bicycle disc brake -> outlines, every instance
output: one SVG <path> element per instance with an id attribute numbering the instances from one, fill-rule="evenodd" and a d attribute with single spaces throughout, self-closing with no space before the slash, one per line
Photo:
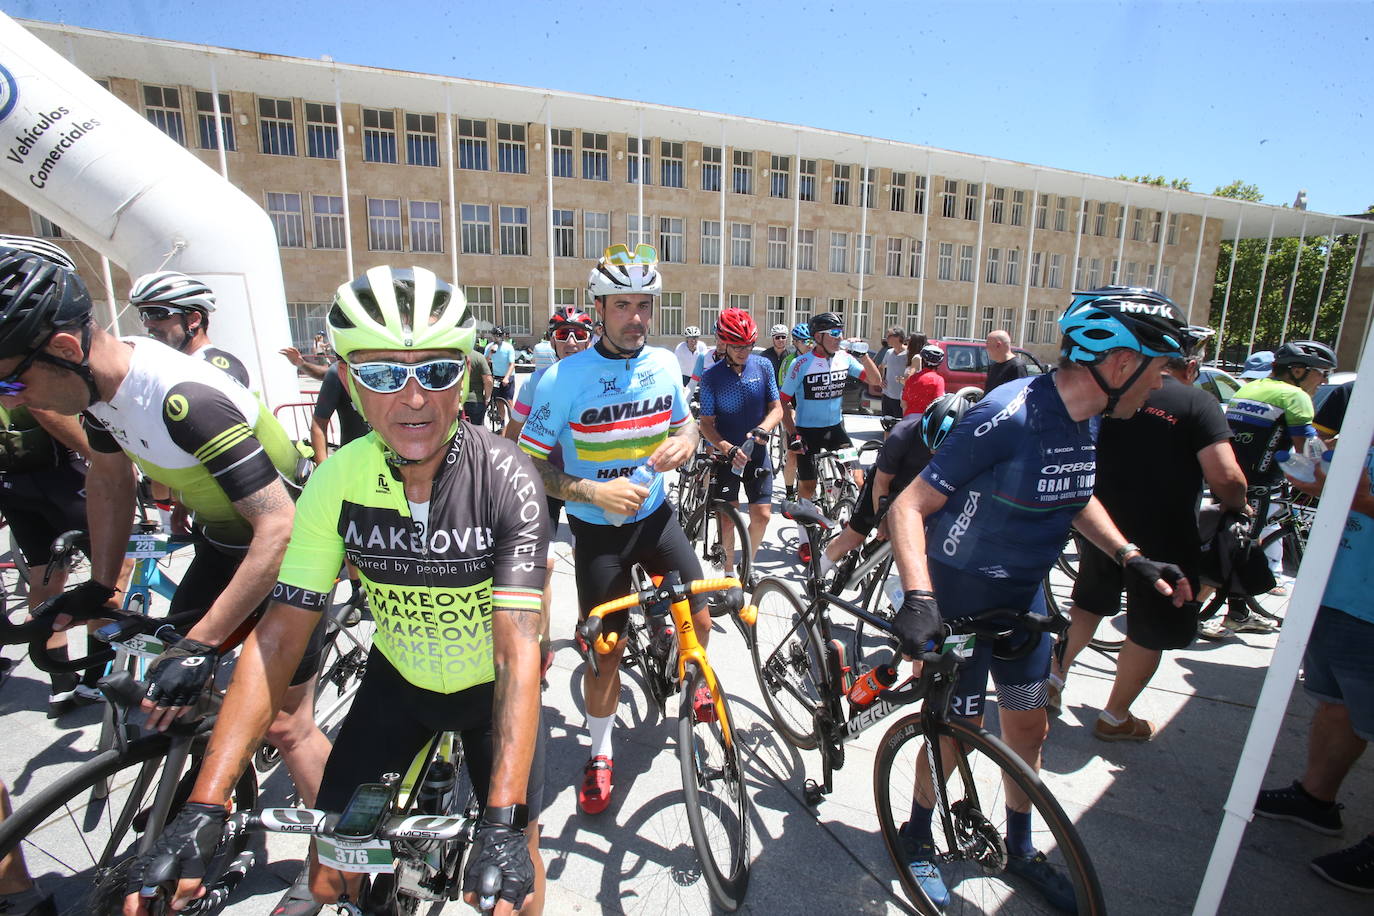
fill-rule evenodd
<path id="1" fill-rule="evenodd" d="M 1007 852 L 1005 842 L 1000 833 L 975 804 L 967 799 L 959 799 L 950 805 L 956 843 L 963 858 L 976 862 L 986 873 L 995 874 L 1004 871 L 1007 863 Z"/>

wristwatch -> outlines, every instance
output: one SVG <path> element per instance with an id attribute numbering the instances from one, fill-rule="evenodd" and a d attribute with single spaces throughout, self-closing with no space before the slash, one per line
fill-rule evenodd
<path id="1" fill-rule="evenodd" d="M 1141 552 L 1139 547 L 1133 543 L 1128 542 L 1117 549 L 1115 553 L 1115 560 L 1119 566 L 1124 564 L 1127 554 L 1134 552 Z"/>

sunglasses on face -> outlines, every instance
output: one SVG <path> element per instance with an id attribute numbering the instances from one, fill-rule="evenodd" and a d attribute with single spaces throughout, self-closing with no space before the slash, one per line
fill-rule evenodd
<path id="1" fill-rule="evenodd" d="M 584 329 L 564 328 L 558 328 L 553 333 L 554 339 L 558 341 L 566 341 L 571 339 L 577 342 L 584 342 L 589 340 L 591 335 L 590 331 Z"/>
<path id="2" fill-rule="evenodd" d="M 844 329 L 838 328 L 833 329 L 827 329 L 816 333 L 827 335 L 833 338 L 842 338 L 844 335 Z"/>
<path id="3" fill-rule="evenodd" d="M 39 357 L 42 349 L 35 349 L 25 356 L 10 374 L 0 379 L 0 396 L 6 396 L 15 395 L 27 389 L 28 385 L 18 379 L 28 370 Z"/>
<path id="4" fill-rule="evenodd" d="M 463 360 L 441 358 L 415 364 L 392 362 L 369 362 L 350 365 L 349 369 L 355 379 L 367 389 L 377 393 L 392 393 L 403 389 L 411 377 L 415 378 L 420 387 L 431 392 L 443 391 L 453 387 L 460 382 L 465 372 L 466 364 Z"/>
<path id="5" fill-rule="evenodd" d="M 174 316 L 178 316 L 184 314 L 183 310 L 162 306 L 141 306 L 137 309 L 141 321 L 160 321 Z"/>
<path id="6" fill-rule="evenodd" d="M 786 340 L 788 336 L 784 335 L 774 335 L 772 340 Z"/>

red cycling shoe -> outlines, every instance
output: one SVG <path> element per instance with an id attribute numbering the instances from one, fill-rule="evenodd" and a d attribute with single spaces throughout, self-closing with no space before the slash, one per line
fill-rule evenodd
<path id="1" fill-rule="evenodd" d="M 602 813 L 610 804 L 613 778 L 613 762 L 610 756 L 597 756 L 588 761 L 584 770 L 584 780 L 578 794 L 578 806 L 584 813 L 594 815 Z"/>

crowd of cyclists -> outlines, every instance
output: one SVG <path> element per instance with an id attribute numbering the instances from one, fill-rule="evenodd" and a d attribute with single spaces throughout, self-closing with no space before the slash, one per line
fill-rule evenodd
<path id="1" fill-rule="evenodd" d="M 97 325 L 83 278 L 62 250 L 38 239 L 0 237 L 0 404 L 6 410 L 0 507 L 29 566 L 42 568 L 55 535 L 77 527 L 90 531 L 90 580 L 67 590 L 61 577 L 30 587 L 30 611 L 53 619 L 55 646 L 119 603 L 140 478 L 150 481 L 170 527 L 187 526 L 195 551 L 170 610 L 200 612 L 197 621 L 148 668 L 144 703 L 148 729 L 164 730 L 208 689 L 221 656 L 238 656 L 200 771 L 170 825 L 130 872 L 124 913 L 149 911 L 143 868 L 158 856 L 179 866 L 174 908 L 194 898 L 226 824 L 234 786 L 264 739 L 279 749 L 303 805 L 341 812 L 358 786 L 402 770 L 438 731 L 456 731 L 482 809 L 462 883 L 469 904 L 489 869 L 500 873 L 497 912 L 541 913 L 545 894 L 540 842 L 546 743 L 539 688 L 551 662 L 551 537 L 566 517 L 580 614 L 632 590 L 631 567 L 699 579 L 703 569 L 669 498 L 673 472 L 710 451 L 713 499 L 748 508 L 748 544 L 724 539 L 726 574 L 761 550 L 781 473 L 785 507 L 817 498 L 818 454 L 839 453 L 860 494 L 852 514 L 823 545 L 799 544 L 802 563 L 818 548 L 823 573 L 874 539 L 890 540 L 902 587 L 892 621 L 902 653 L 916 665 L 940 641 L 943 623 L 999 606 L 1046 612 L 1043 583 L 1072 535 L 1081 542 L 1069 633 L 1057 658 L 1050 633 L 1010 660 L 981 643 L 960 672 L 952 712 L 980 724 L 991 675 L 1004 741 L 1035 770 L 1076 656 L 1125 595 L 1126 639 L 1111 696 L 1093 728 L 1103 741 L 1150 741 L 1156 727 L 1129 712 L 1166 651 L 1186 647 L 1198 633 L 1203 545 L 1195 518 L 1205 484 L 1223 514 L 1222 529 L 1258 541 L 1285 483 L 1274 456 L 1335 435 L 1341 422 L 1315 429 L 1311 394 L 1336 365 L 1332 351 L 1316 341 L 1290 341 L 1274 351 L 1271 372 L 1241 387 L 1223 415 L 1210 395 L 1192 386 L 1210 330 L 1188 326 L 1170 299 L 1150 289 L 1111 287 L 1076 293 L 1058 322 L 1064 341 L 1055 371 L 1028 377 L 1003 331 L 987 340 L 993 368 L 978 402 L 944 390 L 941 347 L 893 327 L 878 362 L 846 338 L 843 317 L 827 311 L 761 336 L 747 310 L 722 311 L 708 348 L 692 326 L 675 352 L 648 344 L 664 283 L 653 247 L 612 245 L 589 271 L 590 312 L 565 308 L 551 319 L 534 374 L 515 390 L 515 351 L 499 328 L 485 347 L 461 291 L 424 268 L 377 266 L 339 286 L 325 321 L 334 364 L 315 367 L 290 346 L 282 354 L 321 382 L 309 445 L 293 442 L 254 393 L 243 365 L 209 341 L 214 293 L 197 279 L 166 270 L 135 279 L 130 298 L 149 334 L 122 340 Z M 1374 646 L 1361 534 L 1345 541 L 1323 611 L 1333 629 L 1325 657 L 1309 661 L 1309 687 L 1322 703 L 1313 743 L 1339 735 L 1350 762 L 1261 796 L 1257 812 L 1319 826 L 1340 822 L 1333 794 L 1373 730 L 1367 667 L 1351 661 Z M 332 745 L 311 716 L 331 594 L 346 575 L 377 625 L 362 684 Z M 588 749 L 576 802 L 588 817 L 607 811 L 617 790 L 613 736 L 620 690 L 619 649 L 582 671 Z M 1008 793 L 1007 870 L 1060 911 L 1074 912 L 1073 891 L 1033 845 L 1031 815 Z M 923 766 L 902 834 L 908 869 L 936 907 L 951 900 L 930 835 L 936 787 Z M 883 401 L 885 437 L 869 474 L 853 459 L 842 396 L 853 379 Z M 305 914 L 358 892 L 361 876 L 313 859 L 274 913 Z M 0 866 L 0 913 L 55 913 L 14 856 Z M 1374 838 L 1313 868 L 1346 888 L 1373 890 Z M 97 670 L 52 677 L 50 716 L 100 699 Z M 691 620 L 703 644 L 727 604 L 694 597 Z M 1352 513 L 1357 533 L 1371 529 L 1367 473 Z M 698 722 L 717 715 L 705 685 L 691 702 Z M 503 405 L 504 436 L 483 428 L 491 401 Z M 337 413 L 345 442 L 329 455 L 326 431 Z M 1231 632 L 1264 629 L 1228 615 Z M 607 630 L 625 626 L 622 612 L 605 616 Z"/>

